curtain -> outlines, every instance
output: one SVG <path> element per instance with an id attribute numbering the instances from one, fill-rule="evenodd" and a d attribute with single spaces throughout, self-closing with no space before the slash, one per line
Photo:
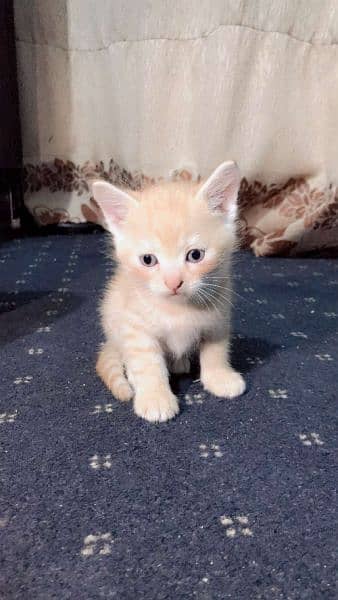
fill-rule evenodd
<path id="1" fill-rule="evenodd" d="M 279 254 L 289 255 L 338 247 L 338 0 L 176 0 L 15 0 L 17 48 L 26 184 L 25 203 L 40 224 L 89 221 L 102 222 L 100 213 L 90 194 L 90 178 L 102 177 L 116 184 L 136 188 L 162 178 L 205 178 L 222 160 L 237 160 L 243 176 L 240 193 L 240 229 L 243 245 L 252 248 L 256 255 Z"/>

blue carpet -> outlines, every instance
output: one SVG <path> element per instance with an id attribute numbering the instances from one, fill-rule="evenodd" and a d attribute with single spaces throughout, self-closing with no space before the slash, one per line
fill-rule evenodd
<path id="1" fill-rule="evenodd" d="M 1 371 L 0 396 L 1 472 L 0 530 L 1 538 L 0 597 L 7 599 L 173 599 L 336 599 L 335 579 L 336 515 L 336 417 L 338 386 L 338 263 L 328 259 L 258 259 L 247 253 L 238 254 L 234 268 L 237 293 L 233 324 L 233 364 L 245 374 L 249 390 L 240 400 L 220 401 L 204 393 L 194 375 L 173 380 L 173 387 L 180 397 L 181 413 L 173 422 L 153 426 L 135 417 L 130 406 L 116 402 L 94 373 L 95 352 L 102 337 L 97 316 L 97 303 L 111 268 L 105 256 L 103 234 L 72 236 L 54 236 L 11 241 L 0 245 L 0 303 Z"/>

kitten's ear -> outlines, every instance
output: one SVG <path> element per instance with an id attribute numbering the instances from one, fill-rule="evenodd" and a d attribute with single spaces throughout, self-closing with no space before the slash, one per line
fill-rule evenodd
<path id="1" fill-rule="evenodd" d="M 136 205 L 136 201 L 125 192 L 105 181 L 94 181 L 92 184 L 92 191 L 94 197 L 102 211 L 110 231 L 114 234 L 125 220 L 131 205 Z"/>
<path id="2" fill-rule="evenodd" d="M 198 193 L 198 197 L 203 197 L 207 202 L 209 207 L 212 212 L 221 213 L 225 216 L 228 221 L 233 222 L 236 216 L 237 208 L 237 199 L 240 183 L 240 172 L 238 167 L 234 161 L 227 161 L 218 166 L 212 174 L 202 186 Z"/>

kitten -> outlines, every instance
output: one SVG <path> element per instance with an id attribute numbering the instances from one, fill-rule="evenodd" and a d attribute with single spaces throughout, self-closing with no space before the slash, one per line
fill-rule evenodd
<path id="1" fill-rule="evenodd" d="M 134 398 L 134 409 L 136 414 L 151 422 L 167 421 L 179 412 L 178 402 L 168 384 L 168 367 L 176 373 L 189 369 L 189 356 L 193 350 L 199 349 L 201 382 L 206 390 L 219 397 L 232 398 L 244 393 L 245 383 L 241 375 L 231 368 L 229 361 L 230 279 L 230 263 L 236 240 L 235 218 L 240 176 L 238 168 L 232 161 L 221 164 L 204 184 L 167 182 L 130 194 L 102 181 L 93 182 L 93 194 L 103 213 L 108 227 L 114 238 L 117 268 L 105 294 L 101 309 L 103 327 L 106 337 L 97 362 L 97 372 L 115 397 L 124 401 Z"/>

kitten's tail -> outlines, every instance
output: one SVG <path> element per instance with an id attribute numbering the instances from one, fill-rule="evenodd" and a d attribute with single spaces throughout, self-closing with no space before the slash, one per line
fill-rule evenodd
<path id="1" fill-rule="evenodd" d="M 129 401 L 133 396 L 133 391 L 125 375 L 122 361 L 119 353 L 114 344 L 110 342 L 106 342 L 102 347 L 97 360 L 96 371 L 108 388 L 117 399 L 123 401 Z"/>

